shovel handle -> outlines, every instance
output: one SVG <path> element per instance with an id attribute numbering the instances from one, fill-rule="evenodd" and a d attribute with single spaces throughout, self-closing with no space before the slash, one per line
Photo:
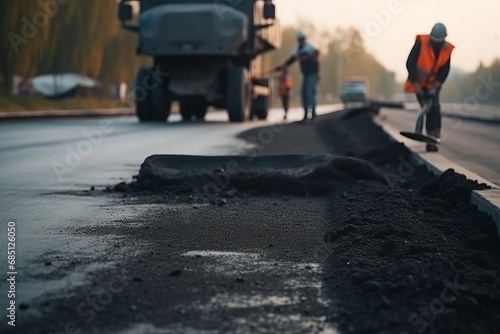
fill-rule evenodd
<path id="1" fill-rule="evenodd" d="M 424 133 L 423 132 L 423 125 L 425 118 L 425 117 L 432 107 L 433 105 L 433 100 L 431 99 L 427 99 L 424 104 L 418 117 L 417 120 L 415 128 L 415 133 L 420 134 Z"/>

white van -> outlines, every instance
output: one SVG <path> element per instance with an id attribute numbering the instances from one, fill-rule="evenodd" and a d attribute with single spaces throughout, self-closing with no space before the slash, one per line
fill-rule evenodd
<path id="1" fill-rule="evenodd" d="M 369 85 L 367 77 L 349 77 L 344 83 L 342 88 L 341 99 L 346 108 L 354 104 L 358 105 L 359 104 L 365 105 L 369 103 Z"/>

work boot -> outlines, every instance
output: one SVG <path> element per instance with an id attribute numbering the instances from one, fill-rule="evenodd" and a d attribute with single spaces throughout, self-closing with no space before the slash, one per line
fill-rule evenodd
<path id="1" fill-rule="evenodd" d="M 429 152 L 438 152 L 439 150 L 437 145 L 433 144 L 427 144 L 426 147 L 426 151 Z"/>

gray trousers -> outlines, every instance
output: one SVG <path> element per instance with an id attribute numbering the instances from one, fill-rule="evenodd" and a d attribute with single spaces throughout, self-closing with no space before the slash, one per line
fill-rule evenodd
<path id="1" fill-rule="evenodd" d="M 305 75 L 303 78 L 301 90 L 301 95 L 302 105 L 306 114 L 308 111 L 312 111 L 313 115 L 316 112 L 317 100 L 316 94 L 317 86 L 319 79 L 319 74 L 314 74 L 312 75 Z"/>

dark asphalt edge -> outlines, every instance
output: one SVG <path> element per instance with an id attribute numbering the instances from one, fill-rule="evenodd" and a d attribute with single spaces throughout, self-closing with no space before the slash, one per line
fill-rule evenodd
<path id="1" fill-rule="evenodd" d="M 441 111 L 442 116 L 449 118 L 482 123 L 491 124 L 496 124 L 500 125 L 500 117 L 496 117 L 492 116 L 493 117 L 473 116 L 467 113 L 466 115 L 454 112 Z M 382 105 L 382 108 L 389 109 L 400 109 L 404 111 L 414 113 L 418 115 L 419 111 L 414 109 L 400 108 Z"/>
<path id="2" fill-rule="evenodd" d="M 473 190 L 470 199 L 470 203 L 477 206 L 479 210 L 491 216 L 495 222 L 497 227 L 497 233 L 500 237 L 500 187 L 489 180 L 485 180 L 492 185 L 492 189 L 486 190 Z M 437 176 L 439 176 L 449 168 L 445 167 L 446 163 L 437 164 L 424 157 L 419 153 L 408 147 L 414 157 L 416 162 L 427 167 L 428 170 Z M 374 119 L 375 124 L 381 127 L 384 132 L 392 142 L 399 142 L 394 135 L 381 122 Z M 443 161 L 451 162 L 451 161 L 441 156 Z M 471 180 L 470 175 L 475 173 L 470 172 L 469 175 L 464 175 Z M 468 171 L 466 168 L 462 167 L 463 171 Z"/>

